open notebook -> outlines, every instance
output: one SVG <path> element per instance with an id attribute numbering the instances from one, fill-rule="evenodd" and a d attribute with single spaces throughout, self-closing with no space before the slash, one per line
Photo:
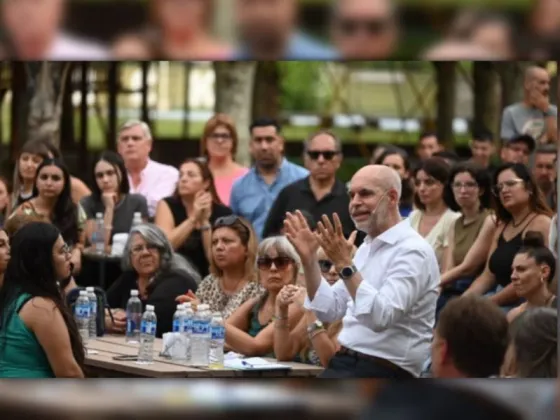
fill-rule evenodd
<path id="1" fill-rule="evenodd" d="M 252 370 L 291 370 L 290 366 L 270 361 L 268 361 L 265 359 L 257 357 L 251 358 L 236 358 L 226 359 L 224 362 L 224 367 L 232 369 L 245 370 L 251 371 Z"/>

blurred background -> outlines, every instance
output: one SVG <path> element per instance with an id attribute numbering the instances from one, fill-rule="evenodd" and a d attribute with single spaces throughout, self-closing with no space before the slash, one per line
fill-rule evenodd
<path id="1" fill-rule="evenodd" d="M 196 59 L 212 60 L 249 59 L 305 59 L 326 60 L 335 58 L 348 59 L 426 58 L 446 60 L 465 58 L 478 59 L 549 59 L 558 56 L 560 33 L 560 3 L 555 0 L 240 0 L 5 0 L 1 6 L 2 21 L 1 42 L 4 57 L 29 59 Z"/>
<path id="2" fill-rule="evenodd" d="M 415 61 L 335 62 L 316 61 L 300 62 L 249 61 L 245 62 L 39 62 L 31 63 L 3 61 L 0 65 L 0 158 L 4 172 L 11 173 L 10 165 L 25 141 L 43 124 L 54 127 L 67 163 L 76 176 L 85 177 L 96 152 L 107 148 L 114 151 L 118 126 L 128 119 L 139 118 L 149 123 L 157 140 L 154 144 L 153 158 L 176 166 L 184 156 L 199 156 L 203 125 L 216 112 L 228 113 L 235 119 L 241 140 L 237 159 L 244 164 L 250 164 L 248 149 L 248 127 L 252 119 L 264 116 L 276 118 L 283 123 L 283 133 L 287 141 L 286 154 L 292 161 L 301 162 L 302 142 L 310 133 L 320 128 L 333 129 L 342 139 L 345 158 L 339 176 L 345 181 L 360 167 L 368 162 L 375 146 L 385 143 L 399 145 L 413 155 L 421 131 L 436 131 L 443 145 L 464 157 L 470 156 L 469 143 L 473 127 L 484 126 L 490 130 L 499 145 L 499 124 L 503 108 L 520 100 L 523 94 L 523 73 L 527 66 L 537 64 L 546 67 L 552 76 L 551 103 L 557 104 L 557 62 L 480 62 L 466 61 L 444 62 Z"/>

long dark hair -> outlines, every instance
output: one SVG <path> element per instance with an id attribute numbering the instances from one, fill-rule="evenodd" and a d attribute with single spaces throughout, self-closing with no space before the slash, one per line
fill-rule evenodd
<path id="1" fill-rule="evenodd" d="M 198 168 L 204 181 L 209 181 L 209 186 L 208 190 L 212 197 L 212 201 L 216 204 L 223 205 L 223 204 L 217 193 L 216 186 L 215 188 L 214 178 L 207 164 L 201 159 L 194 159 L 190 158 L 183 161 L 179 166 L 180 169 L 184 164 L 191 163 L 195 164 Z M 176 198 L 179 197 L 178 190 L 178 184 L 174 194 Z"/>
<path id="2" fill-rule="evenodd" d="M 400 156 L 403 161 L 405 171 L 410 175 L 410 170 L 411 168 L 410 161 L 407 151 L 399 147 L 393 146 L 388 146 L 387 148 L 376 161 L 375 164 L 379 165 L 383 165 L 383 161 L 389 156 L 396 155 Z M 401 206 L 412 207 L 414 202 L 414 190 L 410 176 L 405 179 L 401 179 L 401 195 L 400 204 Z"/>
<path id="3" fill-rule="evenodd" d="M 79 240 L 79 233 L 77 215 L 78 210 L 72 199 L 71 192 L 71 183 L 69 171 L 63 163 L 58 159 L 48 159 L 43 161 L 38 168 L 33 193 L 33 197 L 37 197 L 39 193 L 37 187 L 37 180 L 42 169 L 48 166 L 57 166 L 63 173 L 64 185 L 63 189 L 58 198 L 54 207 L 52 217 L 52 223 L 59 229 L 61 234 L 65 241 L 71 245 L 76 244 Z"/>
<path id="4" fill-rule="evenodd" d="M 537 185 L 533 176 L 529 170 L 525 165 L 518 163 L 506 163 L 499 167 L 495 172 L 493 178 L 493 185 L 497 184 L 499 175 L 506 170 L 512 170 L 518 178 L 523 180 L 525 188 L 531 193 L 529 197 L 529 207 L 533 212 L 551 217 L 553 216 L 553 213 L 546 203 L 543 193 Z M 511 213 L 504 207 L 499 197 L 494 196 L 493 205 L 497 218 L 497 222 L 507 223 L 513 220 Z"/>
<path id="5" fill-rule="evenodd" d="M 462 162 L 462 163 L 455 165 L 451 170 L 448 181 L 445 186 L 444 192 L 445 200 L 448 204 L 450 209 L 457 212 L 461 210 L 455 199 L 452 185 L 456 176 L 462 173 L 468 173 L 475 181 L 481 193 L 479 197 L 480 205 L 480 210 L 489 209 L 491 205 L 492 196 L 491 189 L 491 180 L 487 170 L 482 167 L 481 166 L 471 162 Z"/>
<path id="6" fill-rule="evenodd" d="M 119 183 L 118 192 L 122 195 L 128 194 L 130 190 L 130 186 L 124 161 L 120 155 L 112 151 L 104 151 L 94 163 L 92 170 L 92 196 L 97 201 L 101 201 L 101 195 L 102 193 L 97 183 L 97 180 L 95 174 L 95 167 L 101 160 L 111 165 L 116 172 Z"/>
<path id="7" fill-rule="evenodd" d="M 53 247 L 60 234 L 59 230 L 51 224 L 38 222 L 32 222 L 18 230 L 10 240 L 11 250 L 11 258 L 8 264 L 0 292 L 0 328 L 5 328 L 14 313 L 6 310 L 14 304 L 17 298 L 23 294 L 28 294 L 34 297 L 42 297 L 53 301 L 63 318 L 69 333 L 73 355 L 78 364 L 83 368 L 85 356 L 84 349 L 77 326 L 69 309 L 65 304 L 62 292 L 58 286 L 53 261 Z"/>

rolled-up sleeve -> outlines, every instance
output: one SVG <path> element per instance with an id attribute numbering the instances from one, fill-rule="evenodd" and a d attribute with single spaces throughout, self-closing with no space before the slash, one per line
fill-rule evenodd
<path id="1" fill-rule="evenodd" d="M 409 249 L 399 253 L 391 263 L 389 269 L 382 274 L 386 279 L 380 289 L 376 289 L 365 277 L 357 289 L 354 308 L 354 317 L 364 325 L 376 332 L 381 332 L 392 326 L 402 318 L 418 300 L 421 294 L 427 291 L 429 274 L 427 263 L 427 256 L 417 249 Z"/>
<path id="2" fill-rule="evenodd" d="M 319 288 L 318 288 L 312 301 L 307 296 L 304 305 L 306 309 L 313 311 L 319 320 L 326 323 L 334 322 L 343 318 L 347 309 L 347 303 L 350 298 L 350 296 L 343 282 L 339 281 L 331 286 L 328 283 L 325 279 L 322 279 Z"/>

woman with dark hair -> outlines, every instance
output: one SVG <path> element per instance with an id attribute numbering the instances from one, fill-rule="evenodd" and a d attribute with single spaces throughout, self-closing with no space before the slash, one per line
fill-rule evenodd
<path id="1" fill-rule="evenodd" d="M 203 278 L 209 274 L 209 262 L 211 258 L 211 227 L 216 219 L 232 214 L 231 210 L 223 204 L 217 194 L 212 173 L 203 161 L 196 159 L 188 159 L 181 164 L 179 180 L 175 194 L 160 201 L 157 207 L 155 217 L 155 224 L 161 228 L 167 235 L 174 249 L 192 262 Z"/>
<path id="2" fill-rule="evenodd" d="M 113 235 L 120 233 L 127 233 L 131 230 L 134 213 L 141 213 L 144 222 L 148 220 L 148 211 L 146 198 L 139 194 L 129 194 L 129 181 L 122 157 L 117 153 L 110 151 L 104 151 L 93 166 L 93 177 L 95 181 L 92 187 L 92 194 L 83 198 L 80 202 L 87 216 L 86 237 L 92 244 L 92 236 L 95 230 L 96 213 L 102 213 L 105 227 L 105 251 L 109 253 Z"/>
<path id="3" fill-rule="evenodd" d="M 475 164 L 468 162 L 455 166 L 450 173 L 449 181 L 446 185 L 444 193 L 450 205 L 451 210 L 459 212 L 460 216 L 450 228 L 447 241 L 449 245 L 446 250 L 442 270 L 444 274 L 463 262 L 469 250 L 473 246 L 484 225 L 485 221 L 490 217 L 491 193 L 491 182 L 487 170 Z M 483 268 L 483 264 L 479 264 L 478 271 L 462 278 L 447 278 L 444 283 L 442 276 L 441 285 L 443 289 L 439 299 L 436 311 L 439 312 L 451 297 L 460 295 L 466 291 L 474 279 L 479 275 Z"/>
<path id="4" fill-rule="evenodd" d="M 31 199 L 33 195 L 33 190 L 38 167 L 44 160 L 49 158 L 49 149 L 42 141 L 32 140 L 24 143 L 17 159 L 14 170 L 11 206 L 12 210 L 18 207 L 23 203 Z"/>
<path id="5" fill-rule="evenodd" d="M 228 115 L 222 114 L 217 114 L 208 120 L 204 128 L 201 144 L 201 149 L 202 155 L 206 157 L 208 166 L 214 178 L 214 182 L 218 196 L 224 205 L 229 205 L 231 190 L 234 182 L 248 172 L 248 168 L 242 166 L 235 162 L 235 158 L 238 144 L 238 136 L 234 121 Z"/>
<path id="6" fill-rule="evenodd" d="M 427 240 L 434 250 L 441 270 L 445 252 L 448 245 L 448 233 L 455 221 L 460 215 L 449 208 L 449 199 L 444 194 L 444 188 L 448 181 L 450 173 L 450 167 L 443 159 L 435 157 L 424 160 L 415 170 L 413 175 L 416 189 L 414 197 L 415 210 L 410 214 L 409 219 L 412 227 L 423 237 Z"/>
<path id="7" fill-rule="evenodd" d="M 0 228 L 2 227 L 6 218 L 9 214 L 10 210 L 10 197 L 9 186 L 8 182 L 4 177 L 0 176 Z"/>
<path id="8" fill-rule="evenodd" d="M 465 293 L 485 294 L 498 285 L 498 291 L 490 297 L 495 303 L 507 310 L 519 304 L 519 299 L 511 285 L 512 265 L 515 256 L 522 247 L 524 234 L 529 230 L 541 233 L 544 238 L 548 239 L 552 213 L 546 204 L 544 197 L 529 170 L 525 165 L 518 163 L 507 163 L 497 169 L 493 177 L 493 190 L 494 196 L 493 205 L 497 221 L 497 227 L 493 242 L 489 252 L 486 267 L 480 276 L 476 279 Z"/>
<path id="9" fill-rule="evenodd" d="M 48 378 L 52 377 L 83 378 L 84 350 L 76 324 L 71 313 L 65 304 L 58 282 L 71 274 L 71 263 L 69 250 L 58 230 L 51 224 L 35 222 L 22 227 L 11 240 L 11 256 L 0 292 L 0 378 Z"/>
<path id="10" fill-rule="evenodd" d="M 74 203 L 78 204 L 82 198 L 91 194 L 91 191 L 83 181 L 73 176 L 70 176 L 71 186 L 71 193 L 72 199 Z M 57 159 L 63 162 L 63 158 L 61 153 L 59 149 L 53 144 L 52 138 L 48 137 L 44 137 L 39 139 L 38 141 L 42 142 L 48 150 L 48 158 L 53 159 Z"/>
<path id="11" fill-rule="evenodd" d="M 540 233 L 529 231 L 523 240 L 523 246 L 516 255 L 513 261 L 512 274 L 512 285 L 518 297 L 525 299 L 525 302 L 508 312 L 508 319 L 510 322 L 527 309 L 540 306 L 555 308 L 557 304 L 557 299 L 555 294 L 549 290 L 549 286 L 554 278 L 556 269 L 556 259 L 550 250 L 545 246 L 545 242 L 543 237 Z"/>
<path id="12" fill-rule="evenodd" d="M 8 263 L 10 259 L 10 250 L 9 237 L 7 233 L 4 229 L 0 228 L 0 288 L 2 285 L 4 276 Z"/>
<path id="13" fill-rule="evenodd" d="M 392 168 L 398 172 L 402 182 L 401 199 L 399 205 L 399 210 L 401 217 L 405 218 L 409 216 L 413 209 L 413 205 L 414 189 L 411 183 L 410 176 L 410 161 L 407 152 L 403 149 L 396 147 L 391 147 L 384 151 L 375 163 L 379 165 L 384 165 Z"/>
<path id="14" fill-rule="evenodd" d="M 37 174 L 32 198 L 21 205 L 14 213 L 22 212 L 30 214 L 35 213 L 45 216 L 58 228 L 63 238 L 70 248 L 72 255 L 71 259 L 76 274 L 81 268 L 81 253 L 85 244 L 84 227 L 86 217 L 82 207 L 73 203 L 71 196 L 70 175 L 63 163 L 56 159 L 47 159 L 42 162 L 37 170 Z"/>

